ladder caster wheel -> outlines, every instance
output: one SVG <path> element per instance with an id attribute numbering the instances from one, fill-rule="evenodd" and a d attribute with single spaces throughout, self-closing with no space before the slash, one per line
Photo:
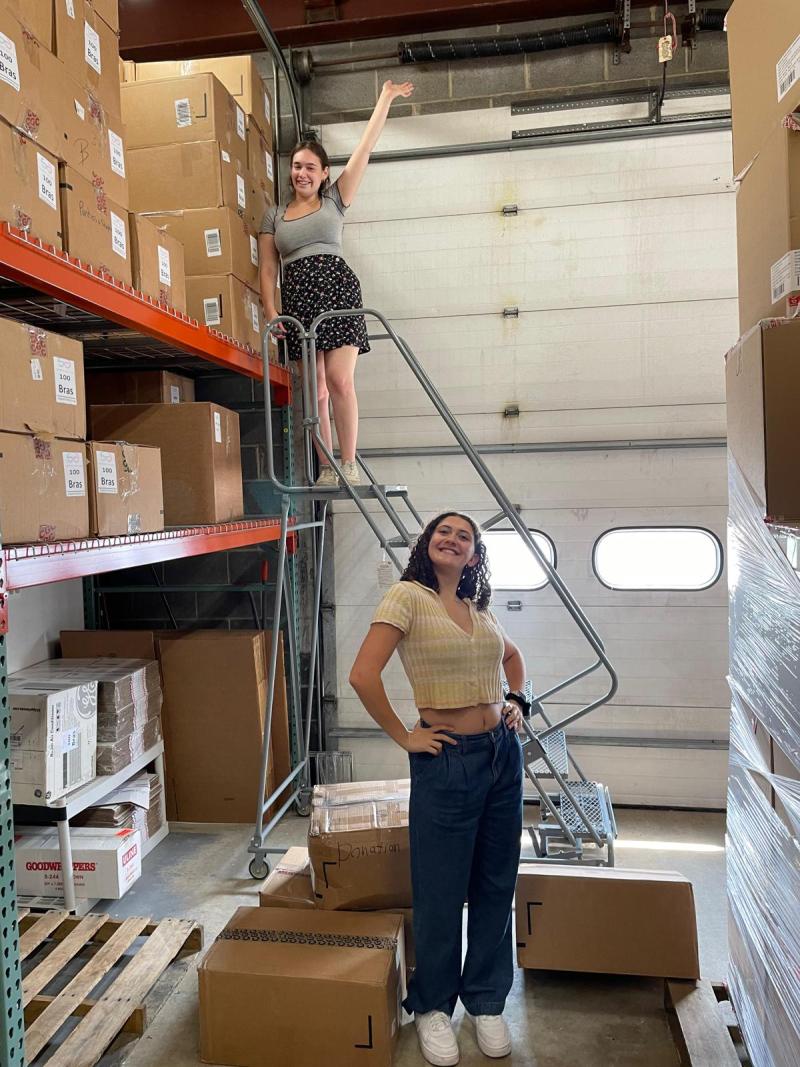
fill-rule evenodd
<path id="1" fill-rule="evenodd" d="M 312 808 L 310 800 L 304 799 L 297 799 L 294 804 L 294 809 L 297 815 L 301 817 L 306 818 L 310 816 Z"/>
<path id="2" fill-rule="evenodd" d="M 252 878 L 259 881 L 264 879 L 270 874 L 270 868 L 269 864 L 266 860 L 256 857 L 249 863 L 249 873 Z"/>

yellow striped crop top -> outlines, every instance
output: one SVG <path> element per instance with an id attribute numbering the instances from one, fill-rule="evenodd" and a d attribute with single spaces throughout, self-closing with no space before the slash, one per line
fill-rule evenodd
<path id="1" fill-rule="evenodd" d="M 501 674 L 504 645 L 502 628 L 490 610 L 479 612 L 468 599 L 473 630 L 471 637 L 450 617 L 437 592 L 417 582 L 399 581 L 387 591 L 376 612 L 373 622 L 387 623 L 402 631 L 403 637 L 398 644 L 398 653 L 412 688 L 417 708 L 446 709 L 503 701 Z"/>

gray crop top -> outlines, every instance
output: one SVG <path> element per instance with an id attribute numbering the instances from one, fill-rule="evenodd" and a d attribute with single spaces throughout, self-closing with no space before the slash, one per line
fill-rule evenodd
<path id="1" fill-rule="evenodd" d="M 265 214 L 259 232 L 274 235 L 275 245 L 284 265 L 301 258 L 316 255 L 329 255 L 342 256 L 342 236 L 346 206 L 342 200 L 337 180 L 322 195 L 320 209 L 306 216 L 290 220 L 284 219 L 285 208 L 278 206 L 270 207 Z"/>

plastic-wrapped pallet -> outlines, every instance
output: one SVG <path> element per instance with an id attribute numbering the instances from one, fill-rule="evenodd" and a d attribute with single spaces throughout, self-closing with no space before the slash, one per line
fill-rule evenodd
<path id="1" fill-rule="evenodd" d="M 319 786 L 314 789 L 308 844 L 315 900 L 319 908 L 330 910 L 373 910 L 411 907 L 410 857 L 408 827 L 410 780 L 390 780 Z"/>
<path id="2" fill-rule="evenodd" d="M 730 915 L 730 987 L 754 1067 L 795 1067 L 800 1061 L 800 857 L 800 578 L 794 564 L 800 564 L 800 529 L 768 527 L 763 518 L 763 507 L 733 458 L 729 468 L 730 497 L 728 566 L 731 596 L 731 761 L 728 802 L 728 880 Z"/>

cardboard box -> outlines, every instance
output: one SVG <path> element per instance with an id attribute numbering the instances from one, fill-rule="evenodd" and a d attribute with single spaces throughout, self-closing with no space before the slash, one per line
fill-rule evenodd
<path id="1" fill-rule="evenodd" d="M 121 86 L 122 115 L 131 149 L 146 148 L 212 140 L 218 142 L 220 148 L 247 168 L 246 128 L 245 115 L 219 80 L 211 74 L 198 74 L 189 77 L 168 79 L 159 81 L 126 83 Z"/>
<path id="2" fill-rule="evenodd" d="M 91 0 L 93 6 L 97 15 L 117 34 L 120 28 L 119 19 L 119 7 L 118 0 Z"/>
<path id="3" fill-rule="evenodd" d="M 740 332 L 745 333 L 763 319 L 793 314 L 800 300 L 800 132 L 782 127 L 773 134 L 740 182 L 737 197 L 737 214 Z"/>
<path id="4" fill-rule="evenodd" d="M 258 289 L 259 281 L 257 237 L 252 226 L 230 207 L 195 209 L 148 215 L 152 222 L 179 240 L 184 248 L 185 267 L 187 276 L 232 274 L 253 289 Z"/>
<path id="5" fill-rule="evenodd" d="M 58 160 L 39 145 L 0 119 L 0 153 L 7 164 L 0 169 L 0 217 L 19 229 L 58 249 L 62 249 L 62 230 L 58 168 Z"/>
<path id="6" fill-rule="evenodd" d="M 727 15 L 727 35 L 730 66 L 733 127 L 734 174 L 741 174 L 781 123 L 785 116 L 800 107 L 800 24 L 796 0 L 737 0 Z"/>
<path id="7" fill-rule="evenodd" d="M 294 1067 L 353 1067 L 354 1063 L 391 1067 L 401 1017 L 402 963 L 402 929 L 400 916 L 254 908 L 239 908 L 199 965 L 200 1051 L 202 1061 L 252 1067 L 287 1065 Z"/>
<path id="8" fill-rule="evenodd" d="M 161 465 L 161 454 L 158 448 L 115 442 L 89 442 L 87 446 L 87 460 L 90 494 L 90 526 L 92 534 L 99 536 L 127 535 L 162 531 L 164 527 L 164 508 Z"/>
<path id="9" fill-rule="evenodd" d="M 93 437 L 102 440 L 117 440 L 161 448 L 165 522 L 166 526 L 190 526 L 199 524 L 224 522 L 241 518 L 243 511 L 243 494 L 238 414 L 210 402 L 193 404 L 103 405 L 90 408 Z"/>
<path id="10" fill-rule="evenodd" d="M 7 6 L 0 4 L 0 100 L 0 116 L 53 155 L 60 156 L 66 121 L 66 102 L 64 94 L 65 67 L 18 19 Z M 22 0 L 22 6 L 28 12 L 28 0 Z"/>
<path id="11" fill-rule="evenodd" d="M 87 88 L 99 102 L 115 114 L 120 114 L 120 90 L 118 70 L 119 44 L 116 33 L 99 15 L 90 0 L 55 0 L 55 53 L 64 64 L 69 74 L 80 84 Z"/>
<path id="12" fill-rule="evenodd" d="M 269 636 L 261 631 L 195 631 L 174 637 L 163 635 L 159 643 L 165 699 L 164 714 L 167 805 L 168 818 L 193 822 L 247 823 L 255 821 L 266 701 Z M 275 755 L 288 741 L 288 722 L 282 645 L 279 649 L 273 724 L 271 772 L 275 765 Z M 278 783 L 270 772 L 266 794 Z"/>
<path id="13" fill-rule="evenodd" d="M 183 246 L 179 240 L 143 216 L 132 215 L 130 220 L 133 248 L 133 267 L 134 287 L 163 304 L 185 313 L 186 309 L 185 267 Z"/>
<path id="14" fill-rule="evenodd" d="M 291 847 L 281 858 L 261 886 L 259 892 L 259 902 L 261 907 L 312 909 L 316 907 L 311 875 L 311 867 L 308 849 L 303 847 Z M 390 909 L 385 913 L 401 915 L 403 919 L 406 967 L 410 970 L 415 966 L 415 960 L 413 926 L 413 908 Z"/>
<path id="15" fill-rule="evenodd" d="M 271 95 L 259 73 L 253 55 L 189 60 L 140 63 L 135 64 L 134 80 L 142 82 L 189 76 L 199 74 L 212 74 L 216 76 L 247 116 L 252 118 L 268 139 L 271 148 L 273 141 L 273 111 Z"/>
<path id="16" fill-rule="evenodd" d="M 131 209 L 138 213 L 156 213 L 188 209 L 229 206 L 244 217 L 248 208 L 248 184 L 246 167 L 239 159 L 224 151 L 215 140 L 132 150 L 128 155 Z"/>
<path id="17" fill-rule="evenodd" d="M 42 681 L 10 675 L 8 679 L 8 701 L 11 712 L 11 739 L 10 754 L 11 780 L 15 803 L 39 806 L 50 806 L 58 803 L 62 797 L 95 777 L 97 718 L 97 682 L 90 681 L 75 685 L 56 680 Z"/>
<path id="18" fill-rule="evenodd" d="M 4 0 L 4 5 L 36 38 L 41 45 L 49 51 L 53 52 L 53 0 Z"/>
<path id="19" fill-rule="evenodd" d="M 123 770 L 146 752 L 154 748 L 163 738 L 161 717 L 157 715 L 142 727 L 125 736 L 109 742 L 97 742 L 97 775 L 113 775 Z"/>
<path id="20" fill-rule="evenodd" d="M 308 843 L 314 893 L 319 908 L 330 910 L 369 910 L 407 908 L 412 906 L 408 812 L 410 784 L 407 780 L 315 786 Z"/>
<path id="21" fill-rule="evenodd" d="M 112 657 L 151 660 L 157 659 L 157 635 L 155 631 L 139 630 L 61 630 L 60 635 L 61 656 L 65 658 L 79 658 Z"/>
<path id="22" fill-rule="evenodd" d="M 0 433 L 0 508 L 4 544 L 46 542 L 86 537 L 89 531 L 89 510 L 84 446 L 76 442 L 18 434 Z"/>
<path id="23" fill-rule="evenodd" d="M 566 866 L 523 865 L 518 876 L 515 907 L 518 964 L 522 968 L 696 979 L 700 977 L 694 897 L 691 883 L 678 873 Z"/>
<path id="24" fill-rule="evenodd" d="M 37 433 L 81 440 L 86 437 L 86 410 L 84 384 L 83 346 L 79 341 L 0 317 L 0 430 L 19 433 Z"/>
<path id="25" fill-rule="evenodd" d="M 744 336 L 726 357 L 726 373 L 728 444 L 732 455 L 761 505 L 765 517 L 771 521 L 792 523 L 800 519 L 800 486 L 795 465 L 795 457 L 800 446 L 800 421 L 797 417 L 796 399 L 800 392 L 800 320 L 774 320 L 761 323 Z"/>
<path id="26" fill-rule="evenodd" d="M 64 245 L 69 255 L 132 286 L 132 264 L 128 212 L 106 196 L 102 188 L 98 188 L 72 168 L 61 165 L 61 187 Z"/>
<path id="27" fill-rule="evenodd" d="M 261 352 L 261 332 L 265 324 L 259 294 L 232 275 L 187 276 L 187 312 L 199 321 L 252 348 L 257 352 Z"/>
<path id="28" fill-rule="evenodd" d="M 61 159 L 117 204 L 127 209 L 130 201 L 127 169 L 126 136 L 119 114 L 94 98 L 91 91 L 71 77 L 65 76 L 63 90 L 65 98 L 65 130 L 59 154 Z"/>
<path id="29" fill-rule="evenodd" d="M 256 126 L 251 126 L 248 130 L 248 171 L 251 183 L 251 194 L 248 204 L 248 218 L 255 230 L 259 231 L 265 213 L 276 201 L 275 172 L 271 144 Z"/>
<path id="30" fill-rule="evenodd" d="M 113 404 L 142 404 L 159 403 L 170 404 L 194 402 L 195 398 L 194 381 L 188 377 L 164 370 L 150 371 L 91 371 L 86 374 L 87 401 L 90 405 Z"/>
<path id="31" fill-rule="evenodd" d="M 141 875 L 141 836 L 138 830 L 119 830 L 90 827 L 72 827 L 70 831 L 73 853 L 73 872 L 76 897 L 82 899 L 120 899 Z M 63 881 L 57 829 L 24 830 L 15 836 L 16 885 L 18 893 L 28 896 L 59 897 L 63 895 Z"/>

